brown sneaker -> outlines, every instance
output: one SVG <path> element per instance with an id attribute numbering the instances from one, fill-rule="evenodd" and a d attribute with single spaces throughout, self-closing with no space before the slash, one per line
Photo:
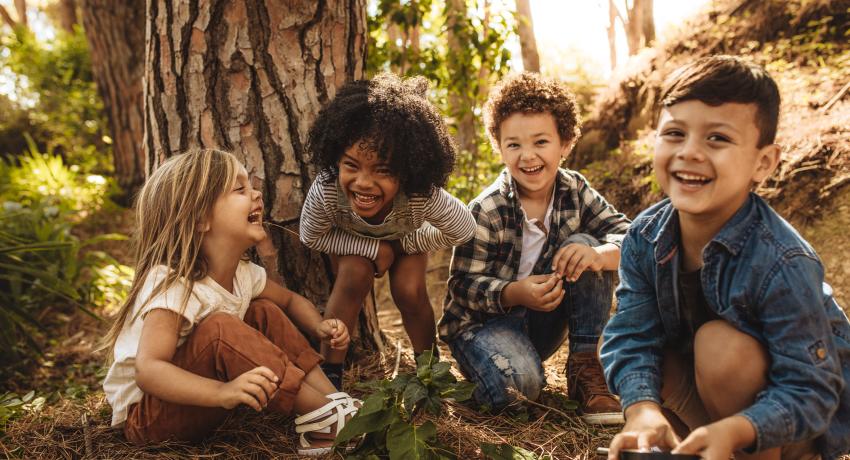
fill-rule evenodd
<path id="1" fill-rule="evenodd" d="M 577 401 L 579 405 L 578 412 L 584 422 L 589 424 L 604 425 L 624 424 L 624 419 L 620 403 L 617 399 L 609 390 L 604 379 L 601 365 L 595 352 L 576 352 L 569 355 L 567 363 L 568 398 Z"/>

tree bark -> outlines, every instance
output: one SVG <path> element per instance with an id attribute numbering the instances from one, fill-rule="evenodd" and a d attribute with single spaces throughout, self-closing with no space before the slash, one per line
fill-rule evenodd
<path id="1" fill-rule="evenodd" d="M 14 3 L 16 11 L 18 18 L 17 23 L 25 27 L 29 27 L 28 26 L 27 4 L 26 0 L 15 0 Z"/>
<path id="2" fill-rule="evenodd" d="M 327 301 L 331 272 L 327 258 L 303 246 L 298 239 L 298 222 L 303 201 L 317 170 L 311 165 L 309 152 L 305 148 L 308 130 L 320 109 L 345 82 L 363 77 L 366 45 L 366 0 L 293 1 L 289 0 L 148 0 L 145 68 L 145 151 L 148 171 L 156 167 L 163 159 L 192 148 L 205 147 L 225 149 L 240 158 L 263 191 L 267 222 L 284 229 L 270 231 L 270 239 L 257 250 L 270 276 L 279 273 L 287 286 L 322 307 Z M 354 333 L 353 349 L 370 352 L 383 346 L 374 303 L 368 298 L 358 329 Z"/>
<path id="3" fill-rule="evenodd" d="M 78 23 L 77 14 L 77 0 L 61 0 L 58 5 L 59 9 L 59 13 L 60 27 L 68 33 L 74 33 L 74 26 Z M 140 22 L 136 24 L 136 26 L 141 28 Z"/>
<path id="4" fill-rule="evenodd" d="M 609 22 L 607 32 L 609 46 L 610 66 L 612 71 L 616 68 L 617 64 L 616 30 L 616 22 L 618 15 L 617 8 L 613 0 L 608 0 L 609 12 Z"/>
<path id="5" fill-rule="evenodd" d="M 535 38 L 532 18 L 530 4 L 530 0 L 516 0 L 516 10 L 520 43 L 523 62 L 523 67 L 525 71 L 540 73 L 540 60 Z"/>
<path id="6" fill-rule="evenodd" d="M 143 87 L 145 32 L 145 5 L 143 1 L 108 0 L 82 0 L 82 16 L 90 51 L 94 76 L 108 116 L 113 144 L 115 175 L 126 197 L 131 197 L 144 180 L 144 154 L 142 148 L 142 140 L 144 132 Z"/>
<path id="7" fill-rule="evenodd" d="M 478 156 L 478 148 L 474 114 L 472 110 L 475 105 L 474 100 L 469 94 L 460 91 L 456 91 L 448 95 L 450 116 L 454 118 L 456 130 L 455 136 L 461 155 L 468 155 L 473 165 Z M 448 47 L 451 51 L 448 66 L 456 69 L 462 66 L 456 61 L 466 54 L 462 51 L 462 47 L 466 46 L 455 31 L 463 26 L 459 22 L 465 20 L 468 10 L 466 0 L 446 0 L 446 7 L 447 16 L 446 21 Z"/>
<path id="8" fill-rule="evenodd" d="M 654 0 L 635 0 L 639 3 L 635 4 L 641 8 L 641 30 L 643 41 L 643 46 L 648 47 L 653 46 L 656 38 L 654 19 Z"/>

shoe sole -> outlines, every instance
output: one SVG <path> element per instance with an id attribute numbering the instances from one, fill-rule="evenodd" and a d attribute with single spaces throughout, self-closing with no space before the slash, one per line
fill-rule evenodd
<path id="1" fill-rule="evenodd" d="M 586 423 L 593 425 L 616 425 L 625 423 L 624 417 L 622 412 L 611 412 L 609 413 L 602 413 L 586 414 L 579 417 Z"/>

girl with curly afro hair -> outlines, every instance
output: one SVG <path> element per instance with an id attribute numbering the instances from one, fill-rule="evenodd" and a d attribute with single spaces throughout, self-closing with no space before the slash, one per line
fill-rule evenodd
<path id="1" fill-rule="evenodd" d="M 403 81 L 391 74 L 380 74 L 372 79 L 352 82 L 344 86 L 330 103 L 321 110 L 309 134 L 308 149 L 320 171 L 307 196 L 301 216 L 300 239 L 309 247 L 332 256 L 337 266 L 337 274 L 324 317 L 342 320 L 349 328 L 353 328 L 364 298 L 371 289 L 374 278 L 389 272 L 392 296 L 401 313 L 404 326 L 416 353 L 433 348 L 436 334 L 434 314 L 426 291 L 425 276 L 428 251 L 462 244 L 471 238 L 475 227 L 474 220 L 464 204 L 442 189 L 454 165 L 455 148 L 440 113 L 425 99 L 429 83 L 420 76 Z M 324 369 L 339 388 L 345 351 L 333 350 L 323 345 Z"/>

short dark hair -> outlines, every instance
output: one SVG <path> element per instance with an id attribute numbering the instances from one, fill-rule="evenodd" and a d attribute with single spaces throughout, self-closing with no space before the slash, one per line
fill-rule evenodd
<path id="1" fill-rule="evenodd" d="M 437 110 L 426 98 L 429 83 L 422 76 L 403 80 L 391 73 L 382 73 L 369 80 L 354 81 L 342 86 L 335 98 L 320 111 L 308 134 L 308 148 L 312 156 L 312 161 L 321 169 L 329 172 L 329 181 L 338 178 L 338 162 L 345 150 L 357 143 L 364 143 L 370 150 L 374 150 L 382 160 L 386 160 L 391 171 L 398 179 L 402 190 L 409 194 L 429 194 L 433 187 L 444 187 L 448 177 L 454 166 L 456 151 L 443 119 Z"/>
<path id="2" fill-rule="evenodd" d="M 717 55 L 702 58 L 694 62 L 681 67 L 672 73 L 664 83 L 661 95 L 661 106 L 666 107 L 690 100 L 697 100 L 711 106 L 716 106 L 726 103 L 756 104 L 757 109 L 755 122 L 760 133 L 758 143 L 759 148 L 774 142 L 778 124 L 780 101 L 780 94 L 775 82 L 763 67 L 735 56 Z"/>
<path id="3" fill-rule="evenodd" d="M 554 79 L 546 78 L 534 73 L 524 72 L 505 79 L 493 88 L 484 107 L 484 118 L 485 126 L 494 146 L 499 146 L 500 127 L 501 123 L 515 113 L 531 114 L 536 113 L 550 113 L 554 119 L 562 142 L 571 142 L 579 136 L 581 123 L 575 98 L 571 91 L 562 83 Z"/>

